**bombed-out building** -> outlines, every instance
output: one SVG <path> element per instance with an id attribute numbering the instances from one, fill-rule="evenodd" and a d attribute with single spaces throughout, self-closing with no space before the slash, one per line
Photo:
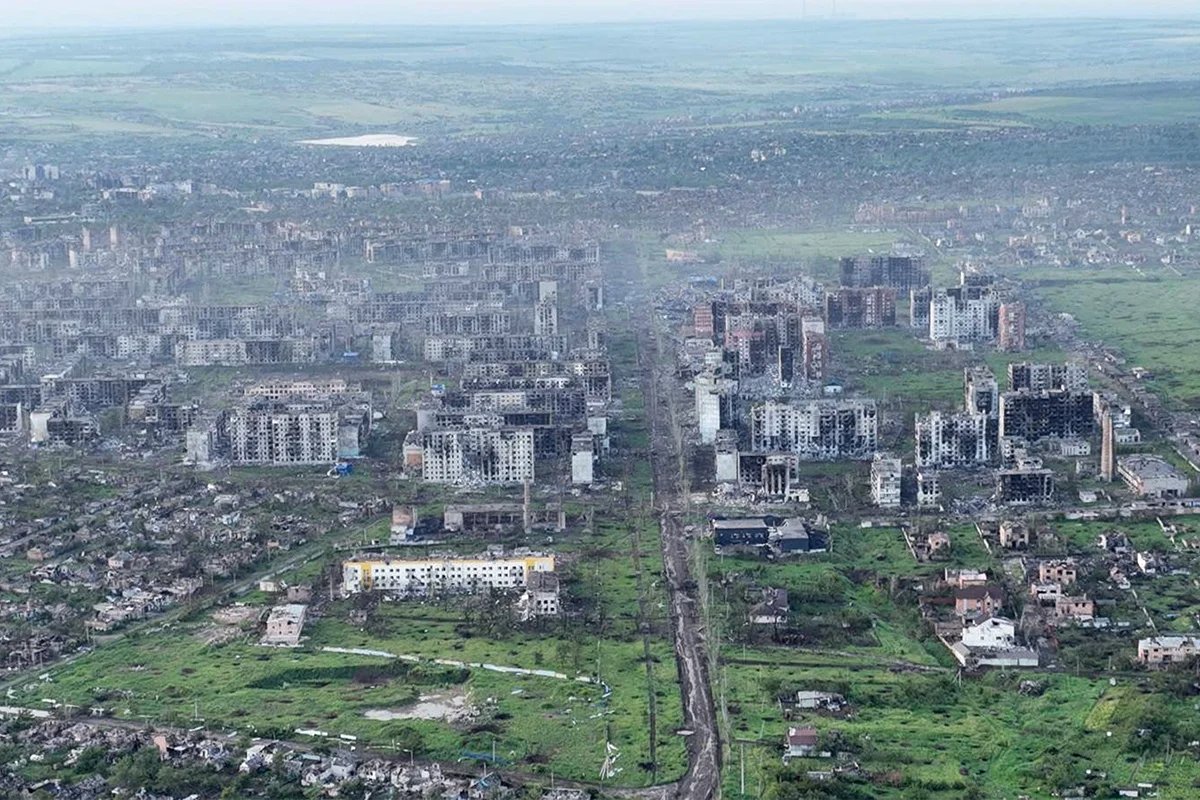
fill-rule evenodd
<path id="1" fill-rule="evenodd" d="M 840 260 L 840 284 L 845 287 L 887 287 L 907 291 L 929 285 L 931 277 L 922 256 L 910 255 L 870 255 L 872 256 L 846 257 Z"/>
<path id="2" fill-rule="evenodd" d="M 1008 374 L 1009 388 L 1012 392 L 1026 390 L 1031 392 L 1058 391 L 1081 393 L 1089 392 L 1089 382 L 1086 367 L 1076 362 L 1069 361 L 1061 363 L 1034 363 L 1026 362 L 1008 364 Z"/>
<path id="3" fill-rule="evenodd" d="M 999 435 L 1003 438 L 1017 438 L 1032 443 L 1048 438 L 1065 439 L 1085 439 L 1093 433 L 1096 427 L 1092 408 L 1093 402 L 1090 393 L 1078 393 L 1060 389 L 1038 391 L 1034 390 L 1009 391 L 1000 394 Z"/>
<path id="4" fill-rule="evenodd" d="M 915 433 L 916 440 L 915 459 L 918 467 L 953 468 L 984 464 L 992 459 L 992 449 L 988 434 L 987 416 L 969 411 L 949 413 L 932 411 L 927 414 L 916 416 Z"/>
<path id="5" fill-rule="evenodd" d="M 218 462 L 237 464 L 274 466 L 301 465 L 330 465 L 340 460 L 358 457 L 372 424 L 372 410 L 369 393 L 340 381 L 326 384 L 299 381 L 271 383 L 249 388 L 233 407 L 198 417 L 187 433 L 187 460 L 203 467 Z"/>
<path id="6" fill-rule="evenodd" d="M 791 452 L 806 460 L 867 459 L 874 455 L 878 441 L 878 414 L 875 401 L 868 399 L 823 399 L 785 403 L 770 401 L 754 405 L 750 410 L 750 441 L 752 450 L 767 452 Z"/>
<path id="7" fill-rule="evenodd" d="M 996 484 L 996 499 L 1000 502 L 1019 505 L 1044 503 L 1052 499 L 1055 488 L 1054 472 L 1044 466 L 1040 459 L 1021 453 L 1013 463 L 997 471 Z"/>
<path id="8" fill-rule="evenodd" d="M 843 287 L 829 291 L 825 298 L 825 321 L 831 329 L 862 329 L 892 327 L 896 325 L 896 288 L 880 286 L 870 287 Z"/>

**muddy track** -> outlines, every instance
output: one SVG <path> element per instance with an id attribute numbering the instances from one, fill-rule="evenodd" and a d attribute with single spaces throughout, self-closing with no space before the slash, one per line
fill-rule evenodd
<path id="1" fill-rule="evenodd" d="M 660 528 L 665 578 L 669 592 L 672 630 L 683 705 L 684 728 L 692 732 L 687 736 L 688 769 L 676 788 L 675 797 L 687 800 L 706 800 L 720 796 L 721 749 L 716 712 L 709 672 L 703 620 L 697 585 L 690 572 L 690 542 L 683 529 L 680 513 L 684 500 L 682 496 L 680 456 L 673 431 L 673 410 L 670 403 L 670 386 L 660 386 L 660 382 L 669 381 L 670 372 L 657 369 L 663 357 L 656 333 L 649 322 L 650 314 L 645 312 L 640 327 L 639 366 L 650 428 L 655 497 L 660 513 Z"/>

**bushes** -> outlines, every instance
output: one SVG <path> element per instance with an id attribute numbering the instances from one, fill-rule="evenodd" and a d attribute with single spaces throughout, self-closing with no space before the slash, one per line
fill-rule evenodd
<path id="1" fill-rule="evenodd" d="M 324 685 L 334 681 L 353 681 L 362 685 L 373 685 L 399 678 L 414 685 L 443 685 L 460 684 L 466 681 L 469 676 L 468 670 L 455 668 L 435 669 L 399 661 L 393 661 L 382 665 L 345 665 L 325 667 L 296 667 L 284 669 L 250 683 L 247 688 L 258 689 L 281 689 L 288 685 L 303 684 Z"/>

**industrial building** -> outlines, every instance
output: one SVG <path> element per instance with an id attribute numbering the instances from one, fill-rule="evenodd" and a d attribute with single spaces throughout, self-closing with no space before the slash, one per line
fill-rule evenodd
<path id="1" fill-rule="evenodd" d="M 725 519 L 717 518 L 711 521 L 714 549 L 718 554 L 743 552 L 759 554 L 772 553 L 778 556 L 815 552 L 824 552 L 828 546 L 828 526 L 819 518 L 814 524 L 795 517 L 762 516 L 757 517 Z"/>
<path id="2" fill-rule="evenodd" d="M 1138 454 L 1121 457 L 1117 463 L 1117 469 L 1120 476 L 1134 493 L 1142 497 L 1164 498 L 1185 496 L 1189 488 L 1189 480 L 1172 465 L 1163 459 L 1156 456 Z"/>

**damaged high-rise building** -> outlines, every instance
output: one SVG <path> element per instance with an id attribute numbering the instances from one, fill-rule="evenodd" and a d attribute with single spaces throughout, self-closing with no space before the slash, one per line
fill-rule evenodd
<path id="1" fill-rule="evenodd" d="M 906 291 L 930 284 L 930 273 L 925 265 L 923 257 L 911 255 L 875 255 L 869 256 L 842 258 L 840 262 L 840 282 L 843 287 L 888 287 Z"/>
<path id="2" fill-rule="evenodd" d="M 519 483 L 535 480 L 534 431 L 529 428 L 490 427 L 434 428 L 411 433 L 419 441 L 422 476 L 425 481 L 433 483 L 459 484 Z"/>
<path id="3" fill-rule="evenodd" d="M 858 329 L 891 327 L 896 324 L 896 289 L 882 286 L 872 287 L 844 287 L 829 291 L 825 299 L 825 321 L 831 329 Z"/>
<path id="4" fill-rule="evenodd" d="M 929 315 L 929 337 L 935 344 L 958 346 L 980 342 L 990 342 L 996 338 L 1000 302 L 991 285 L 965 285 L 935 289 L 930 297 Z"/>
<path id="5" fill-rule="evenodd" d="M 915 456 L 917 467 L 954 468 L 988 463 L 992 456 L 987 430 L 987 419 L 985 415 L 968 411 L 951 413 L 932 411 L 925 415 L 917 415 L 915 431 L 916 443 Z"/>
<path id="6" fill-rule="evenodd" d="M 1086 367 L 1076 362 L 1069 361 L 1061 363 L 1035 363 L 1025 362 L 1008 364 L 1009 388 L 1013 391 L 1029 390 L 1035 392 L 1058 390 L 1076 393 L 1088 392 L 1089 382 Z"/>
<path id="7" fill-rule="evenodd" d="M 1039 391 L 1026 390 L 1005 392 L 1000 395 L 999 436 L 1003 438 L 1018 438 L 1032 443 L 1047 438 L 1070 439 L 1086 439 L 1095 431 L 1092 395 L 1056 389 Z"/>
<path id="8" fill-rule="evenodd" d="M 250 387 L 234 407 L 196 419 L 186 436 L 188 461 L 203 467 L 219 461 L 235 464 L 278 466 L 295 465 L 330 465 L 342 459 L 358 457 L 372 424 L 372 409 L 368 394 L 339 380 L 321 382 L 301 381 L 281 381 Z"/>
<path id="9" fill-rule="evenodd" d="M 750 411 L 751 450 L 766 452 L 791 452 L 806 460 L 863 459 L 872 457 L 876 450 L 878 441 L 878 415 L 875 401 L 867 399 L 847 399 L 843 400 L 816 400 L 785 403 L 770 401 L 753 406 Z"/>
<path id="10" fill-rule="evenodd" d="M 1019 302 L 1007 302 L 1000 306 L 998 316 L 998 349 L 1007 352 L 1019 352 L 1025 349 L 1026 312 L 1024 304 Z"/>
<path id="11" fill-rule="evenodd" d="M 1053 472 L 1043 466 L 1042 460 L 1024 453 L 1017 453 L 1013 464 L 997 471 L 997 482 L 996 499 L 1001 502 L 1021 505 L 1046 503 L 1054 496 L 1055 484 Z"/>

